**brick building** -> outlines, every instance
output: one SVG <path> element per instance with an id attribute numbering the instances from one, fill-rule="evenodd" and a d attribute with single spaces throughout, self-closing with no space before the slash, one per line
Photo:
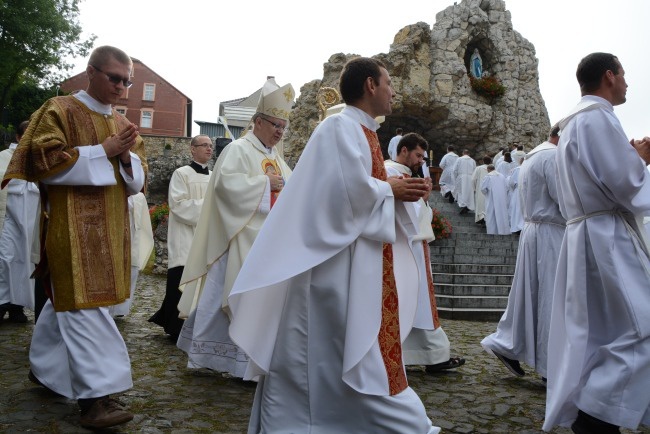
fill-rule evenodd
<path id="1" fill-rule="evenodd" d="M 125 115 L 129 121 L 139 126 L 140 134 L 179 137 L 187 137 L 191 135 L 192 127 L 192 100 L 139 60 L 133 58 L 133 70 L 131 80 L 133 84 L 115 106 L 116 110 Z M 88 79 L 85 71 L 65 80 L 60 86 L 61 90 L 67 93 L 77 90 L 86 89 L 88 84 Z"/>

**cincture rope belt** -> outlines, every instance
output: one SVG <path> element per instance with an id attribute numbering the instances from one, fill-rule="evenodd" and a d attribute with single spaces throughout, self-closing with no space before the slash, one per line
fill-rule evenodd
<path id="1" fill-rule="evenodd" d="M 630 224 L 626 216 L 632 217 L 632 213 L 627 213 L 619 209 L 615 209 L 613 210 L 605 210 L 593 212 L 582 216 L 571 219 L 566 222 L 567 226 L 587 219 L 593 217 L 601 215 L 610 215 L 619 216 L 623 222 L 627 231 L 631 238 L 638 258 L 644 269 L 647 277 L 650 279 L 650 270 L 648 267 L 648 258 L 650 258 L 645 242 L 640 237 Z"/>
<path id="2" fill-rule="evenodd" d="M 533 220 L 527 219 L 529 220 L 525 220 L 525 223 L 538 224 L 548 224 L 557 226 L 563 228 L 565 228 L 565 224 L 558 223 L 549 221 L 545 221 Z"/>

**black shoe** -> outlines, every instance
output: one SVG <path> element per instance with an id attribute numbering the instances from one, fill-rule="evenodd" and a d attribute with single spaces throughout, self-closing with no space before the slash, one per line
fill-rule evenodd
<path id="1" fill-rule="evenodd" d="M 449 203 L 453 204 L 455 200 L 453 196 L 453 195 L 450 194 L 452 193 L 448 193 L 448 199 Z"/>
<path id="2" fill-rule="evenodd" d="M 619 434 L 620 430 L 618 426 L 605 422 L 579 410 L 578 415 L 576 419 L 571 426 L 572 431 L 577 434 L 591 434 L 595 433 L 602 434 Z"/>
<path id="3" fill-rule="evenodd" d="M 525 376 L 525 371 L 521 367 L 519 361 L 508 358 L 503 355 L 493 351 L 493 353 L 506 367 L 510 371 L 515 375 L 519 377 Z"/>
<path id="4" fill-rule="evenodd" d="M 439 372 L 445 370 L 454 369 L 459 367 L 465 364 L 465 359 L 460 357 L 451 357 L 448 361 L 435 364 L 431 365 L 426 365 L 424 370 L 428 373 L 432 373 Z"/>
<path id="5" fill-rule="evenodd" d="M 28 319 L 26 315 L 24 314 L 22 306 L 17 306 L 9 309 L 9 316 L 8 318 L 9 322 L 16 323 L 27 323 Z"/>
<path id="6" fill-rule="evenodd" d="M 469 212 L 469 208 L 467 207 L 462 207 L 459 213 L 459 214 L 463 215 L 468 213 Z"/>
<path id="7" fill-rule="evenodd" d="M 451 196 L 451 192 L 447 192 L 444 196 L 445 198 L 449 199 Z"/>

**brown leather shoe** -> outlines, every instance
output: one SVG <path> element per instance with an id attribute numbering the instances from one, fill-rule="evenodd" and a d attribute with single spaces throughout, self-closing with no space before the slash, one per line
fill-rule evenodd
<path id="1" fill-rule="evenodd" d="M 81 426 L 88 428 L 106 428 L 132 421 L 134 415 L 126 410 L 114 399 L 107 397 L 103 397 L 94 402 L 90 408 L 86 412 L 81 414 L 80 421 Z"/>

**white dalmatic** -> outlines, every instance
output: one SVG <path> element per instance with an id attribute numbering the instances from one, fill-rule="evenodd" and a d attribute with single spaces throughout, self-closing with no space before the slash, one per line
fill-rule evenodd
<path id="1" fill-rule="evenodd" d="M 453 195 L 455 180 L 453 174 L 453 168 L 459 156 L 453 152 L 448 152 L 441 160 L 439 166 L 442 170 L 441 176 L 439 181 L 441 194 L 444 196 L 450 191 Z"/>
<path id="2" fill-rule="evenodd" d="M 464 155 L 455 162 L 453 173 L 455 181 L 454 192 L 453 194 L 458 203 L 458 207 L 468 207 L 471 211 L 475 209 L 473 184 L 472 181 L 472 176 L 476 167 L 476 163 L 470 156 Z"/>

